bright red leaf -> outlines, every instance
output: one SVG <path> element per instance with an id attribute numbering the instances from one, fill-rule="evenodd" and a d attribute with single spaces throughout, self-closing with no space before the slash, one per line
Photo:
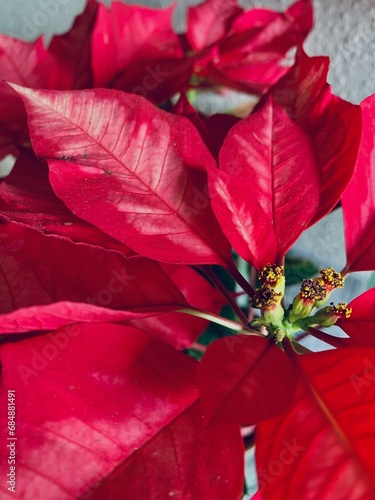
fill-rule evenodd
<path id="1" fill-rule="evenodd" d="M 332 94 L 329 86 L 325 80 L 328 69 L 328 58 L 317 57 L 309 58 L 300 47 L 296 63 L 285 76 L 271 91 L 274 98 L 305 131 L 309 137 L 316 157 L 316 167 L 319 173 L 320 187 L 320 198 L 318 208 L 310 223 L 312 225 L 332 210 L 339 201 L 342 194 L 353 174 L 356 161 L 361 134 L 361 111 L 359 106 L 350 103 Z"/>
<path id="2" fill-rule="evenodd" d="M 50 170 L 50 182 L 55 192 L 74 213 L 141 254 L 164 262 L 190 264 L 228 264 L 231 260 L 230 247 L 221 230 L 211 209 L 209 199 L 203 188 L 207 183 L 205 169 L 215 164 L 194 126 L 186 119 L 159 110 L 139 96 L 101 89 L 76 92 L 35 91 L 16 87 L 26 104 L 33 145 L 38 156 L 47 159 Z"/>
<path id="3" fill-rule="evenodd" d="M 256 441 L 256 459 L 260 492 L 263 500 L 285 500 L 286 498 L 336 500 L 350 497 L 351 500 L 361 500 L 373 498 L 375 494 L 375 460 L 373 452 L 375 437 L 373 422 L 375 411 L 375 349 L 341 349 L 298 357 L 299 371 L 305 380 L 298 389 L 294 406 L 283 415 L 261 423 L 257 426 Z"/>
<path id="4" fill-rule="evenodd" d="M 240 499 L 243 480 L 243 446 L 238 426 L 221 426 L 211 430 L 203 430 L 194 379 L 195 361 L 136 329 L 106 324 L 95 325 L 76 325 L 49 335 L 4 345 L 0 349 L 2 368 L 1 400 L 4 407 L 10 389 L 15 391 L 17 418 L 16 422 L 17 498 L 38 500 L 82 498 L 87 497 L 109 500 L 120 498 L 146 498 L 152 500 L 174 496 L 178 498 Z M 9 471 L 7 460 L 10 450 L 5 444 L 0 451 L 2 477 Z M 1 481 L 2 498 L 8 498 L 7 485 Z M 1 413 L 1 424 L 4 430 L 7 426 L 5 412 Z"/>
<path id="5" fill-rule="evenodd" d="M 290 120 L 284 111 L 270 99 L 258 112 L 243 120 L 231 128 L 220 152 L 219 159 L 220 170 L 210 169 L 209 185 L 213 208 L 226 235 L 238 253 L 258 269 L 266 264 L 283 256 L 307 226 L 317 206 L 319 194 L 319 186 L 314 158 L 308 139 L 302 130 Z"/>
<path id="6" fill-rule="evenodd" d="M 354 175 L 342 197 L 342 203 L 344 218 L 347 261 L 346 267 L 348 271 L 354 271 L 375 270 L 375 94 L 366 99 L 361 103 L 363 124 L 363 130 L 357 162 Z"/>
<path id="7" fill-rule="evenodd" d="M 346 319 L 339 319 L 337 324 L 353 341 L 362 346 L 371 347 L 375 347 L 375 288 L 372 288 L 354 299 L 348 306 L 353 309 L 350 317 Z"/>
<path id="8" fill-rule="evenodd" d="M 207 421 L 239 423 L 243 425 L 253 424 L 282 412 L 291 404 L 296 383 L 296 373 L 294 367 L 285 354 L 269 340 L 256 336 L 237 335 L 232 337 L 226 337 L 215 341 L 209 345 L 198 367 L 197 378 L 201 396 L 204 413 Z"/>
<path id="9" fill-rule="evenodd" d="M 11 172 L 0 185 L 0 215 L 6 220 L 19 223 L 27 227 L 33 228 L 51 237 L 55 236 L 67 238 L 76 243 L 83 243 L 120 252 L 127 257 L 135 254 L 131 249 L 110 237 L 94 226 L 78 218 L 57 198 L 50 185 L 48 178 L 48 170 L 47 165 L 37 159 L 30 150 L 22 150 Z"/>
<path id="10" fill-rule="evenodd" d="M 0 280 L 1 314 L 12 313 L 12 316 L 3 317 L 3 328 L 12 327 L 12 331 L 27 331 L 27 329 L 51 329 L 66 318 L 65 323 L 100 320 L 100 307 L 104 308 L 105 320 L 117 321 L 139 317 L 139 313 L 146 315 L 153 315 L 157 312 L 174 310 L 179 307 L 186 307 L 186 302 L 182 294 L 156 261 L 137 257 L 126 259 L 120 253 L 107 251 L 96 247 L 75 244 L 67 240 L 47 237 L 37 231 L 25 228 L 18 224 L 9 223 L 0 225 L 1 235 Z M 33 306 L 46 306 L 57 302 L 62 304 L 47 308 L 48 315 L 36 314 L 39 309 L 18 309 Z M 121 311 L 126 310 L 131 314 L 121 314 L 114 317 L 108 309 Z M 47 323 L 49 318 L 53 324 Z"/>

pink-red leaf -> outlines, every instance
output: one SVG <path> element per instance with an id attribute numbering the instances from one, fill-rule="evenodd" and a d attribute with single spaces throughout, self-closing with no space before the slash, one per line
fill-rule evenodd
<path id="1" fill-rule="evenodd" d="M 156 108 L 139 96 L 101 89 L 74 92 L 35 91 L 16 87 L 26 105 L 33 145 L 37 155 L 48 160 L 51 184 L 55 192 L 74 213 L 143 255 L 166 262 L 189 264 L 224 264 L 230 261 L 230 248 L 211 210 L 209 199 L 204 190 L 207 181 L 205 169 L 214 165 L 214 161 L 193 125 L 185 118 L 172 115 Z"/>
<path id="2" fill-rule="evenodd" d="M 344 218 L 347 261 L 346 267 L 348 271 L 354 271 L 375 270 L 375 94 L 366 99 L 361 103 L 363 124 L 363 129 L 357 162 L 354 175 L 342 197 L 342 203 Z"/>
<path id="3" fill-rule="evenodd" d="M 17 498 L 25 500 L 42 500 L 81 498 L 87 497 L 111 500 L 118 498 L 141 499 L 179 498 L 240 499 L 243 479 L 243 447 L 238 426 L 221 426 L 211 430 L 201 429 L 201 417 L 194 380 L 195 361 L 136 329 L 106 324 L 94 325 L 76 325 L 49 335 L 4 345 L 0 349 L 2 368 L 1 403 L 6 406 L 9 388 L 14 391 L 17 411 L 16 430 Z M 10 449 L 4 445 L 0 452 L 1 473 L 4 478 L 9 470 L 7 459 Z M 7 485 L 3 480 L 0 485 L 2 498 L 8 498 Z M 7 428 L 6 414 L 2 411 L 0 419 L 3 429 Z"/>
<path id="4" fill-rule="evenodd" d="M 324 500 L 339 500 L 350 497 L 351 500 L 361 500 L 373 498 L 375 494 L 375 459 L 372 451 L 375 445 L 373 418 L 375 411 L 375 349 L 342 349 L 298 357 L 299 370 L 304 380 L 298 389 L 294 405 L 289 411 L 282 415 L 258 425 L 256 439 L 256 459 L 260 492 L 263 500 L 284 500 L 288 498 L 307 500 L 318 498 Z"/>
<path id="5" fill-rule="evenodd" d="M 317 206 L 319 195 L 319 186 L 314 158 L 308 139 L 300 128 L 290 120 L 284 111 L 270 98 L 258 112 L 243 120 L 231 128 L 220 152 L 219 160 L 220 170 L 210 170 L 209 186 L 214 210 L 226 235 L 239 254 L 258 268 L 283 256 L 307 226 Z"/>
<path id="6" fill-rule="evenodd" d="M 34 329 L 47 329 L 55 327 L 56 323 L 49 325 L 47 319 L 54 321 L 53 312 L 59 317 L 58 322 L 66 318 L 66 322 L 98 320 L 101 306 L 106 320 L 110 317 L 113 322 L 113 316 L 108 316 L 108 310 L 126 311 L 151 315 L 161 311 L 170 311 L 187 304 L 184 297 L 157 262 L 138 257 L 126 259 L 120 253 L 108 251 L 101 248 L 75 244 L 67 240 L 47 237 L 37 231 L 25 228 L 19 224 L 8 223 L 1 225 L 0 294 L 2 298 L 0 310 L 1 314 L 12 313 L 7 321 L 14 331 L 26 331 L 32 324 Z M 50 316 L 36 315 L 37 309 L 28 310 L 20 309 L 32 306 L 45 306 L 62 301 L 62 306 L 47 309 Z M 140 314 L 116 315 L 117 320 L 132 319 Z M 74 302 L 78 303 L 75 310 Z M 81 318 L 86 313 L 86 319 Z"/>
<path id="7" fill-rule="evenodd" d="M 204 413 L 207 421 L 239 423 L 243 425 L 253 424 L 282 412 L 291 404 L 296 383 L 296 373 L 292 364 L 284 353 L 269 340 L 255 336 L 237 335 L 217 340 L 210 345 L 198 366 L 197 375 Z"/>
<path id="8" fill-rule="evenodd" d="M 342 328 L 347 335 L 358 344 L 367 347 L 375 347 L 375 288 L 372 288 L 354 299 L 349 305 L 352 310 L 350 317 L 346 319 L 339 319 L 337 325 Z"/>
<path id="9" fill-rule="evenodd" d="M 50 185 L 48 178 L 48 169 L 46 165 L 38 160 L 31 151 L 22 150 L 11 172 L 0 185 L 0 215 L 8 221 L 15 222 L 37 230 L 49 236 L 55 236 L 67 238 L 77 243 L 85 243 L 103 248 L 119 251 L 126 257 L 136 254 L 134 252 L 116 240 L 110 237 L 94 226 L 78 218 L 57 198 Z"/>

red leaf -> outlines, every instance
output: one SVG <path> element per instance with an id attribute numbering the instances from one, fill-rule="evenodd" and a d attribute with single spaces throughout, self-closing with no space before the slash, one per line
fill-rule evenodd
<path id="1" fill-rule="evenodd" d="M 353 309 L 349 319 L 339 319 L 336 324 L 353 340 L 359 345 L 369 347 L 375 347 L 375 334 L 374 330 L 375 322 L 375 288 L 372 288 L 359 296 L 350 303 L 349 307 Z"/>
<path id="2" fill-rule="evenodd" d="M 296 375 L 293 365 L 282 351 L 267 339 L 255 336 L 238 335 L 217 340 L 208 346 L 206 352 L 198 366 L 197 377 L 204 413 L 207 420 L 239 423 L 243 425 L 253 424 L 282 412 L 291 404 L 296 383 Z"/>
<path id="3" fill-rule="evenodd" d="M 187 15 L 187 29 L 186 36 L 191 46 L 194 50 L 199 51 L 213 44 L 218 42 L 226 36 L 230 29 L 230 27 L 235 18 L 240 15 L 243 11 L 237 4 L 236 0 L 228 0 L 224 3 L 220 0 L 205 0 L 204 2 L 196 6 L 188 8 Z"/>
<path id="4" fill-rule="evenodd" d="M 180 43 L 179 38 L 172 29 L 172 16 L 175 5 L 162 9 L 155 9 L 131 5 L 126 5 L 120 2 L 112 2 L 109 10 L 103 5 L 99 6 L 96 24 L 92 34 L 92 63 L 96 87 L 101 87 L 105 86 L 139 94 L 155 101 L 161 101 L 180 91 L 182 86 L 188 83 L 192 69 L 193 61 L 185 58 Z"/>
<path id="5" fill-rule="evenodd" d="M 274 419 L 261 423 L 257 426 L 256 441 L 256 459 L 260 492 L 263 500 L 283 500 L 287 498 L 305 500 L 314 498 L 336 500 L 347 498 L 354 500 L 374 498 L 375 492 L 375 461 L 373 451 L 375 440 L 373 417 L 375 410 L 375 350 L 367 349 L 340 349 L 298 357 L 298 363 L 305 382 L 299 388 L 294 406 L 290 411 Z"/>
<path id="6" fill-rule="evenodd" d="M 326 84 L 325 80 L 328 69 L 328 59 L 319 57 L 309 58 L 300 47 L 296 63 L 282 80 L 273 88 L 271 92 L 275 99 L 304 130 L 310 138 L 313 149 L 316 156 L 316 162 L 320 177 L 320 198 L 318 208 L 310 223 L 312 225 L 332 210 L 339 200 L 353 173 L 358 151 L 361 132 L 361 111 L 359 107 L 343 100 L 331 93 L 330 87 Z"/>
<path id="7" fill-rule="evenodd" d="M 210 170 L 209 184 L 213 207 L 226 235 L 239 254 L 258 269 L 269 262 L 275 262 L 277 258 L 283 256 L 307 226 L 317 206 L 319 194 L 319 187 L 314 159 L 308 139 L 300 128 L 290 120 L 281 108 L 270 99 L 258 112 L 241 121 L 230 130 L 221 150 L 219 158 L 220 170 Z"/>
<path id="8" fill-rule="evenodd" d="M 218 54 L 214 54 L 213 60 L 208 70 L 209 77 L 226 85 L 245 91 L 253 91 L 263 93 L 286 73 L 287 69 L 284 62 L 287 51 L 292 47 L 302 42 L 310 30 L 313 23 L 311 0 L 301 0 L 293 4 L 284 14 L 264 9 L 252 9 L 237 17 L 233 23 L 229 34 L 220 44 Z"/>
<path id="9" fill-rule="evenodd" d="M 375 270 L 375 94 L 366 99 L 361 103 L 363 124 L 363 129 L 358 158 L 354 175 L 342 197 L 342 203 L 344 218 L 347 261 L 346 267 L 348 271 Z"/>
<path id="10" fill-rule="evenodd" d="M 132 325 L 169 343 L 179 349 L 183 349 L 189 346 L 203 333 L 207 326 L 208 322 L 201 318 L 184 314 L 171 312 L 167 314 L 159 315 L 155 317 L 143 318 L 133 321 Z M 183 293 L 187 301 L 190 305 L 202 310 L 215 313 L 219 313 L 221 309 L 226 303 L 221 294 L 209 282 L 193 269 L 186 266 L 180 266 L 164 264 L 162 267 L 173 281 Z"/>
<path id="11" fill-rule="evenodd" d="M 79 243 L 85 243 L 107 249 L 117 251 L 128 257 L 135 254 L 132 250 L 107 235 L 97 228 L 76 217 L 55 195 L 48 180 L 48 168 L 34 156 L 32 152 L 27 150 L 22 150 L 11 172 L 0 185 L 0 215 L 9 221 L 18 223 L 37 230 L 50 237 L 57 236 L 67 238 L 71 241 Z"/>
<path id="12" fill-rule="evenodd" d="M 18 497 L 48 500 L 78 498 L 86 496 L 108 500 L 118 498 L 147 498 L 151 500 L 170 497 L 172 491 L 177 498 L 240 499 L 243 480 L 243 447 L 238 426 L 221 426 L 211 430 L 201 430 L 201 418 L 194 381 L 195 362 L 172 348 L 133 328 L 102 324 L 98 325 L 77 325 L 50 335 L 4 345 L 0 348 L 2 367 L 2 406 L 6 404 L 9 389 L 15 391 L 17 414 L 16 426 L 17 486 Z M 10 449 L 3 445 L 1 452 L 1 471 L 3 478 L 9 470 L 7 459 Z M 5 412 L 1 413 L 1 426 L 6 429 Z M 0 487 L 5 494 L 7 487 L 3 481 Z"/>
<path id="13" fill-rule="evenodd" d="M 70 323 L 82 318 L 86 314 L 85 321 L 100 320 L 100 307 L 104 307 L 103 312 L 108 319 L 108 309 L 150 314 L 187 306 L 184 297 L 157 262 L 138 257 L 127 259 L 117 252 L 111 252 L 95 247 L 78 245 L 66 240 L 47 237 L 36 231 L 25 228 L 17 224 L 8 223 L 1 225 L 0 292 L 2 299 L 0 312 L 4 314 L 17 310 L 8 319 L 14 319 L 13 331 L 25 331 L 23 324 L 34 329 L 48 329 L 53 327 L 41 315 L 27 320 L 27 314 L 35 313 L 36 309 L 26 311 L 18 309 L 33 306 L 40 306 L 63 301 L 62 305 L 46 309 L 49 313 L 53 312 Z M 140 315 L 116 315 L 117 320 L 132 319 Z M 91 305 L 100 306 L 92 309 Z M 71 302 L 65 306 L 65 301 Z M 74 302 L 78 303 L 75 308 Z"/>
<path id="14" fill-rule="evenodd" d="M 215 164 L 193 125 L 185 118 L 172 115 L 159 110 L 140 97 L 119 92 L 100 89 L 75 92 L 34 91 L 16 87 L 26 104 L 33 144 L 38 156 L 48 159 L 51 184 L 55 192 L 74 213 L 143 255 L 166 262 L 189 264 L 225 264 L 230 262 L 230 247 L 223 235 L 211 209 L 208 196 L 202 188 L 206 183 L 206 168 Z"/>

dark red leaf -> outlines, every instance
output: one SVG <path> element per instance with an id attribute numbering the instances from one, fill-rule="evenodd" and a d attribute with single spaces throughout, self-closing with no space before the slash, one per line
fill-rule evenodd
<path id="1" fill-rule="evenodd" d="M 137 319 L 131 324 L 169 343 L 179 349 L 183 349 L 189 346 L 203 333 L 207 326 L 208 322 L 204 319 L 189 315 L 178 313 L 169 313 L 153 317 Z M 221 294 L 206 279 L 193 269 L 187 266 L 180 266 L 164 264 L 162 267 L 173 281 L 183 293 L 187 301 L 190 305 L 202 310 L 215 313 L 219 313 L 226 302 Z"/>
<path id="2" fill-rule="evenodd" d="M 100 321 L 100 307 L 104 308 L 105 320 L 117 321 L 139 317 L 139 314 L 117 315 L 115 320 L 108 309 L 153 315 L 157 312 L 174 310 L 179 307 L 186 307 L 186 301 L 181 293 L 157 262 L 138 257 L 126 259 L 120 253 L 107 251 L 99 248 L 75 244 L 67 240 L 47 237 L 37 231 L 25 228 L 18 224 L 9 223 L 0 225 L 0 243 L 1 247 L 0 268 L 0 295 L 2 299 L 0 309 L 1 314 L 12 313 L 8 318 L 3 317 L 3 327 L 7 322 L 9 328 L 13 325 L 12 331 L 26 331 L 25 325 L 31 329 L 52 329 L 56 324 L 49 325 L 47 319 L 55 321 L 53 313 L 59 317 L 58 322 L 65 321 L 69 323 L 76 321 Z M 64 302 L 59 306 L 47 308 L 48 316 L 37 315 L 27 319 L 31 314 L 36 313 L 38 309 L 18 310 L 32 306 L 46 306 L 55 302 Z"/>
<path id="3" fill-rule="evenodd" d="M 304 381 L 298 389 L 294 405 L 289 411 L 278 417 L 261 423 L 257 426 L 256 441 L 256 459 L 258 474 L 259 488 L 263 500 L 283 500 L 287 498 L 337 500 L 350 497 L 351 500 L 361 500 L 374 498 L 375 492 L 375 458 L 373 451 L 375 440 L 373 421 L 375 410 L 375 349 L 341 349 L 297 357 L 299 369 Z"/>
<path id="4" fill-rule="evenodd" d="M 82 14 L 77 16 L 72 26 L 68 32 L 62 35 L 57 35 L 52 38 L 48 51 L 57 61 L 61 70 L 60 82 L 57 88 L 66 89 L 75 89 L 91 87 L 93 84 L 93 80 L 91 66 L 91 42 L 90 38 L 95 22 L 98 5 L 96 0 L 87 0 L 86 7 Z"/>
<path id="5" fill-rule="evenodd" d="M 361 103 L 363 124 L 363 129 L 357 162 L 354 175 L 343 195 L 342 200 L 344 219 L 347 260 L 346 267 L 348 271 L 375 270 L 375 94 L 366 99 Z"/>
<path id="6" fill-rule="evenodd" d="M 16 87 L 26 104 L 33 144 L 37 155 L 48 160 L 51 184 L 58 197 L 79 217 L 93 224 L 139 253 L 161 261 L 186 264 L 216 264 L 225 265 L 231 261 L 230 248 L 213 214 L 205 187 L 207 182 L 205 169 L 215 164 L 194 126 L 187 119 L 169 114 L 156 108 L 139 96 L 101 89 L 74 92 L 35 91 Z"/>
<path id="7" fill-rule="evenodd" d="M 22 150 L 11 172 L 0 185 L 0 215 L 8 221 L 19 223 L 27 227 L 33 228 L 48 236 L 54 236 L 63 237 L 77 243 L 84 243 L 119 252 L 128 257 L 136 254 L 127 247 L 104 233 L 99 229 L 78 218 L 57 198 L 50 185 L 48 178 L 48 167 L 36 158 L 32 151 Z"/>
<path id="8" fill-rule="evenodd" d="M 240 15 L 243 11 L 238 5 L 236 0 L 231 0 L 224 2 L 220 0 L 206 0 L 197 6 L 189 7 L 187 13 L 187 29 L 186 36 L 191 46 L 194 50 L 199 51 L 213 44 L 218 42 L 225 37 L 230 30 L 230 27 L 235 18 Z"/>
<path id="9" fill-rule="evenodd" d="M 281 107 L 274 103 L 271 99 L 256 113 L 243 120 L 231 128 L 220 152 L 219 160 L 220 170 L 210 170 L 209 183 L 212 205 L 226 235 L 238 253 L 258 269 L 269 262 L 274 262 L 285 254 L 306 227 L 315 211 L 319 195 L 319 186 L 314 158 L 308 139 L 300 128 L 290 120 Z"/>
<path id="10" fill-rule="evenodd" d="M 256 336 L 237 335 L 232 337 L 227 337 L 217 340 L 208 346 L 206 352 L 198 366 L 197 377 L 204 413 L 207 421 L 239 423 L 243 425 L 253 424 L 282 412 L 291 404 L 296 383 L 296 373 L 294 367 L 285 354 L 269 340 Z"/>
<path id="11" fill-rule="evenodd" d="M 106 324 L 95 325 L 76 325 L 49 335 L 0 346 L 2 369 L 1 400 L 3 407 L 7 404 L 8 390 L 14 390 L 17 411 L 16 430 L 17 497 L 47 500 L 90 497 L 110 500 L 117 498 L 142 499 L 177 498 L 240 499 L 243 480 L 243 446 L 238 426 L 219 426 L 212 430 L 201 429 L 201 417 L 194 380 L 195 361 L 136 329 Z M 0 468 L 3 478 L 9 470 L 7 459 L 11 448 L 4 445 L 1 450 Z M 0 418 L 3 429 L 8 428 L 4 411 Z M 7 491 L 7 484 L 3 480 L 0 486 L 3 496 Z"/>
<path id="12" fill-rule="evenodd" d="M 358 344 L 367 347 L 375 347 L 375 288 L 372 288 L 359 296 L 350 303 L 349 307 L 353 309 L 349 319 L 339 319 L 337 323 L 348 336 Z"/>

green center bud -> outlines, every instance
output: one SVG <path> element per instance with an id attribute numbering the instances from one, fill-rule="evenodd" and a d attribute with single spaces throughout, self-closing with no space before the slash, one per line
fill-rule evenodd
<path id="1" fill-rule="evenodd" d="M 315 278 L 319 279 L 323 282 L 325 289 L 326 287 L 327 293 L 325 299 L 316 301 L 315 307 L 322 307 L 327 302 L 330 295 L 333 290 L 337 288 L 344 288 L 344 278 L 341 273 L 337 272 L 331 267 L 320 270 L 321 278 Z"/>
<path id="2" fill-rule="evenodd" d="M 250 300 L 250 304 L 252 307 L 261 309 L 263 324 L 267 325 L 274 324 L 278 324 L 282 319 L 284 315 L 284 310 L 280 303 L 283 296 L 281 292 L 277 292 L 269 285 L 266 284 L 256 290 L 254 296 Z"/>
<path id="3" fill-rule="evenodd" d="M 314 279 L 304 279 L 302 282 L 299 294 L 294 299 L 292 305 L 292 309 L 289 315 L 289 321 L 292 323 L 299 319 L 306 318 L 311 312 L 317 301 L 325 299 L 327 292 L 324 286 L 322 279 L 318 278 Z"/>
<path id="4" fill-rule="evenodd" d="M 336 307 L 332 301 L 330 306 L 325 307 L 316 312 L 311 318 L 310 324 L 316 324 L 325 327 L 329 327 L 335 324 L 338 319 L 348 319 L 352 312 L 352 308 L 348 307 L 346 303 L 339 303 Z"/>

